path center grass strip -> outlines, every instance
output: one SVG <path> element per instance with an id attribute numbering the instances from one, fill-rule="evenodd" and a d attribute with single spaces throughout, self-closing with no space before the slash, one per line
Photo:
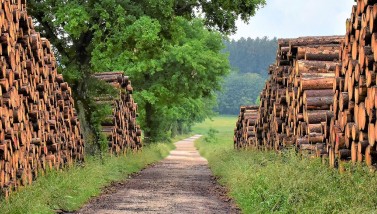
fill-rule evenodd
<path id="1" fill-rule="evenodd" d="M 208 120 L 194 127 L 194 133 L 205 134 L 196 144 L 201 154 L 208 159 L 210 167 L 215 176 L 219 177 L 219 182 L 230 190 L 230 195 L 236 202 L 244 213 L 268 213 L 272 212 L 289 213 L 373 213 L 377 208 L 377 177 L 375 173 L 370 173 L 368 169 L 358 166 L 352 168 L 349 164 L 347 173 L 341 174 L 336 170 L 329 169 L 317 159 L 300 158 L 294 151 L 289 151 L 280 156 L 273 152 L 251 151 L 240 151 L 233 149 L 233 131 L 237 117 L 215 117 L 212 122 Z"/>
<path id="2" fill-rule="evenodd" d="M 0 214 L 13 213 L 53 213 L 57 210 L 72 211 L 76 210 L 83 206 L 90 198 L 100 195 L 101 189 L 108 185 L 112 182 L 124 180 L 129 175 L 139 171 L 148 165 L 165 158 L 174 147 L 173 143 L 155 143 L 157 144 L 148 145 L 143 148 L 141 152 L 118 157 L 104 157 L 103 164 L 100 159 L 87 158 L 84 166 L 77 166 L 62 172 L 52 171 L 45 176 L 41 176 L 37 181 L 30 186 L 25 187 L 21 190 L 10 197 L 9 202 L 2 200 L 0 203 Z M 180 136 L 179 139 L 173 139 L 173 142 L 189 136 Z"/>

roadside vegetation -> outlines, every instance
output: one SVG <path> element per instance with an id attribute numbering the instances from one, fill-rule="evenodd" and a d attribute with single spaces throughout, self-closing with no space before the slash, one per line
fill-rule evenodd
<path id="1" fill-rule="evenodd" d="M 367 168 L 360 166 L 347 166 L 347 171 L 341 175 L 337 170 L 327 168 L 318 160 L 302 159 L 291 150 L 279 156 L 273 152 L 251 151 L 238 151 L 233 149 L 233 131 L 236 120 L 236 116 L 214 118 L 194 127 L 194 132 L 206 135 L 196 143 L 201 154 L 207 158 L 214 175 L 218 177 L 220 183 L 228 188 L 230 196 L 234 199 L 244 213 L 268 213 L 272 212 L 287 213 L 374 213 L 377 208 L 377 174 L 369 172 Z"/>
<path id="2" fill-rule="evenodd" d="M 174 147 L 173 142 L 188 137 L 188 135 L 178 137 L 169 142 L 159 143 L 155 143 L 145 146 L 140 152 L 134 153 L 130 153 L 124 156 L 115 157 L 105 156 L 102 160 L 95 156 L 89 156 L 83 166 L 75 166 L 61 172 L 51 171 L 44 176 L 40 176 L 32 185 L 25 187 L 21 190 L 11 195 L 8 202 L 4 200 L 0 201 L 0 214 L 13 213 L 54 213 L 58 211 L 73 211 L 78 209 L 84 205 L 91 198 L 100 195 L 103 188 L 114 182 L 122 181 L 130 175 L 139 171 L 149 165 L 165 158 Z"/>

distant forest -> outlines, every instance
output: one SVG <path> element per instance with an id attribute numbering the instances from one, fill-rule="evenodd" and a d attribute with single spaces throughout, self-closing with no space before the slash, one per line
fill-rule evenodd
<path id="1" fill-rule="evenodd" d="M 256 104 L 256 100 L 263 88 L 268 75 L 267 69 L 270 64 L 274 63 L 276 55 L 277 45 L 277 38 L 269 39 L 266 37 L 261 38 L 257 37 L 256 39 L 246 38 L 248 39 L 242 38 L 239 40 L 224 41 L 226 47 L 224 51 L 229 54 L 229 60 L 233 71 L 225 78 L 222 91 L 218 93 L 218 107 L 217 111 L 221 114 L 238 114 L 240 105 L 249 105 Z"/>
<path id="2" fill-rule="evenodd" d="M 257 73 L 265 77 L 267 76 L 267 69 L 270 64 L 275 60 L 277 47 L 277 38 L 269 39 L 266 37 L 261 38 L 257 37 L 256 39 L 246 38 L 248 39 L 242 38 L 239 40 L 224 41 L 226 46 L 225 51 L 229 53 L 229 60 L 232 67 L 237 70 L 241 73 Z"/>

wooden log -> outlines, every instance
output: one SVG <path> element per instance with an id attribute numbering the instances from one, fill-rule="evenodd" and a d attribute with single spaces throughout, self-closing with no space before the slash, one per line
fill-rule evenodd
<path id="1" fill-rule="evenodd" d="M 335 69 L 338 64 L 337 62 L 327 61 L 320 61 L 302 60 L 297 60 L 295 66 L 296 75 L 298 75 L 304 73 L 334 73 Z"/>
<path id="2" fill-rule="evenodd" d="M 329 96 L 333 96 L 334 94 L 333 90 L 327 89 L 329 90 L 305 90 L 303 94 L 303 99 L 305 100 L 310 97 L 318 97 Z"/>
<path id="3" fill-rule="evenodd" d="M 368 126 L 368 140 L 370 146 L 371 144 L 372 148 L 375 144 L 376 139 L 375 136 L 375 128 L 374 123 L 369 123 Z"/>
<path id="4" fill-rule="evenodd" d="M 307 132 L 309 135 L 313 133 L 321 134 L 322 135 L 324 131 L 323 130 L 323 125 L 321 124 L 308 124 L 307 127 Z"/>
<path id="5" fill-rule="evenodd" d="M 368 141 L 360 141 L 358 144 L 358 148 L 357 146 L 358 152 L 357 160 L 360 164 L 363 161 L 365 152 L 366 149 L 369 145 Z"/>
<path id="6" fill-rule="evenodd" d="M 339 54 L 340 46 L 337 44 L 328 45 L 315 45 L 301 46 L 297 47 L 297 51 L 296 60 L 300 60 L 305 58 L 307 54 L 312 55 L 322 54 L 323 55 L 331 55 L 336 53 L 338 56 L 335 58 L 339 59 Z M 311 60 L 318 61 L 318 60 L 319 59 L 307 59 L 305 60 Z M 334 61 L 332 60 L 324 60 L 327 61 Z M 319 60 L 320 61 L 322 61 L 323 60 Z M 288 50 L 289 52 L 289 47 Z"/>
<path id="7" fill-rule="evenodd" d="M 318 36 L 314 37 L 301 37 L 296 39 L 292 39 L 289 41 L 289 45 L 292 50 L 292 47 L 304 46 L 313 45 L 323 45 L 334 44 L 339 45 L 344 38 L 341 36 Z"/>
<path id="8" fill-rule="evenodd" d="M 376 163 L 377 159 L 377 151 L 375 151 L 375 148 L 369 145 L 368 145 L 366 149 L 365 150 L 365 162 L 367 166 L 371 166 Z"/>
<path id="9" fill-rule="evenodd" d="M 310 97 L 305 100 L 304 99 L 305 107 L 308 110 L 325 110 L 330 109 L 330 105 L 334 104 L 333 103 L 333 96 L 324 96 L 322 97 Z"/>
<path id="10" fill-rule="evenodd" d="M 333 73 L 318 73 L 314 74 L 308 73 L 302 73 L 300 79 L 300 89 L 303 90 L 323 89 L 332 89 L 333 87 L 333 80 L 335 76 L 335 74 Z"/>
<path id="11" fill-rule="evenodd" d="M 354 141 L 352 141 L 351 148 L 351 161 L 354 165 L 355 164 L 357 163 L 358 149 L 358 143 Z"/>
<path id="12" fill-rule="evenodd" d="M 330 118 L 334 115 L 332 111 L 326 110 L 317 110 L 308 112 L 307 113 L 305 116 L 305 122 L 307 122 L 309 124 L 316 124 L 330 120 Z"/>
<path id="13" fill-rule="evenodd" d="M 359 130 L 365 130 L 367 126 L 367 118 L 365 106 L 365 103 L 360 103 L 357 114 L 356 117 L 357 115 L 358 120 L 357 122 Z"/>

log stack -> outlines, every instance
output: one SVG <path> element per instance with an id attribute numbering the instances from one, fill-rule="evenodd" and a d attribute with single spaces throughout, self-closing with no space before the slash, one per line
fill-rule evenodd
<path id="1" fill-rule="evenodd" d="M 346 22 L 346 37 L 333 36 L 327 37 L 303 37 L 295 39 L 279 39 L 276 65 L 271 66 L 269 70 L 271 76 L 261 94 L 261 103 L 256 124 L 256 137 L 252 142 L 262 148 L 279 150 L 293 144 L 302 153 L 306 153 L 312 156 L 323 157 L 329 160 L 330 167 L 334 167 L 343 161 L 364 162 L 369 166 L 377 166 L 377 122 L 376 118 L 377 96 L 377 1 L 371 0 L 357 0 L 357 5 L 353 6 L 351 16 Z"/>
<path id="2" fill-rule="evenodd" d="M 322 156 L 327 153 L 327 148 L 331 119 L 334 115 L 332 108 L 334 95 L 333 88 L 333 83 L 336 68 L 340 65 L 339 57 L 340 45 L 345 36 L 321 36 L 319 37 L 303 37 L 290 40 L 288 57 L 291 62 L 289 78 L 287 88 L 287 100 L 289 107 L 287 124 L 295 137 L 295 145 L 299 152 L 311 156 Z"/>
<path id="3" fill-rule="evenodd" d="M 331 109 L 334 94 L 332 89 L 335 69 L 339 62 L 339 55 L 340 43 L 344 38 L 340 36 L 329 36 L 325 37 L 302 37 L 295 39 L 278 39 L 278 45 L 277 56 L 275 65 L 270 66 L 269 71 L 270 77 L 264 89 L 261 94 L 261 105 L 259 110 L 260 114 L 256 124 L 257 136 L 261 136 L 255 142 L 264 149 L 273 149 L 278 151 L 284 148 L 295 146 L 302 153 L 307 153 L 311 155 L 323 153 L 320 149 L 325 147 L 326 138 L 329 134 L 330 120 L 332 116 Z"/>
<path id="4" fill-rule="evenodd" d="M 256 138 L 256 120 L 258 117 L 258 111 L 259 107 L 257 106 L 241 106 L 240 109 L 240 115 L 239 115 L 235 130 L 234 131 L 234 147 L 238 149 L 243 148 L 244 148 L 251 146 L 256 144 L 253 142 Z"/>
<path id="5" fill-rule="evenodd" d="M 289 39 L 278 39 L 278 46 L 276 64 L 269 67 L 269 71 L 270 77 L 266 83 L 266 85 L 260 96 L 260 104 L 259 115 L 256 127 L 258 138 L 253 141 L 257 144 L 253 147 L 259 148 L 280 150 L 282 145 L 292 144 L 292 131 L 287 129 L 286 123 L 288 107 L 286 96 L 286 92 L 289 74 L 289 67 L 290 63 L 288 58 L 289 46 Z"/>
<path id="6" fill-rule="evenodd" d="M 84 146 L 80 130 L 80 126 L 74 106 L 71 89 L 61 75 L 57 73 L 57 64 L 52 49 L 48 40 L 40 37 L 39 33 L 35 31 L 31 17 L 27 15 L 25 1 L 15 1 L 5 0 L 0 2 L 0 22 L 1 28 L 0 45 L 0 99 L 0 114 L 1 118 L 0 129 L 0 190 L 6 197 L 13 191 L 24 185 L 29 184 L 36 178 L 38 174 L 49 168 L 59 169 L 71 164 L 76 160 L 84 160 Z"/>
<path id="7" fill-rule="evenodd" d="M 336 160 L 343 161 L 351 160 L 353 163 L 365 161 L 368 166 L 375 164 L 377 160 L 376 141 L 377 130 L 376 121 L 376 113 L 377 101 L 376 97 L 377 47 L 377 1 L 365 0 L 358 0 L 357 5 L 353 6 L 351 16 L 346 22 L 346 34 L 344 42 L 341 45 L 341 53 L 340 53 L 342 65 L 336 72 L 333 87 L 335 93 L 334 100 L 334 108 L 335 116 L 331 124 L 331 134 L 329 150 L 330 161 L 330 165 L 334 167 L 337 163 Z"/>
<path id="8" fill-rule="evenodd" d="M 335 70 L 339 65 L 339 58 L 340 44 L 343 39 L 343 36 L 329 36 L 327 37 L 302 37 L 295 39 L 278 39 L 278 45 L 277 56 L 275 65 L 270 66 L 269 71 L 270 77 L 260 97 L 261 104 L 259 110 L 259 116 L 256 123 L 256 138 L 251 141 L 255 143 L 253 146 L 258 148 L 279 150 L 290 147 L 295 147 L 302 153 L 306 153 L 310 155 L 323 155 L 326 145 L 326 141 L 330 132 L 330 121 L 333 115 L 331 107 L 334 95 L 333 88 L 333 81 L 335 74 Z"/>
<path id="9" fill-rule="evenodd" d="M 102 128 L 102 133 L 107 139 L 110 153 L 118 155 L 126 152 L 130 150 L 136 151 L 142 147 L 140 126 L 136 124 L 137 110 L 137 103 L 134 102 L 132 95 L 133 89 L 128 76 L 125 76 L 123 72 L 105 72 L 101 73 L 95 73 L 93 76 L 98 79 L 106 82 L 118 89 L 118 93 L 116 97 L 99 97 L 95 100 L 100 104 L 107 104 L 111 106 L 113 111 L 101 124 Z"/>

